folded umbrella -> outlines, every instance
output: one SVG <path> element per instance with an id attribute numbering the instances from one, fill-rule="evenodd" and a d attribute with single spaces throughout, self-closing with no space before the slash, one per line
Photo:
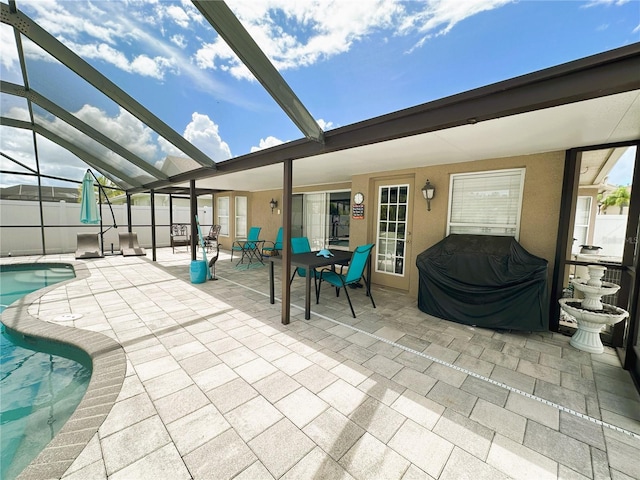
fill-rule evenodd
<path id="1" fill-rule="evenodd" d="M 97 205 L 94 187 L 93 177 L 88 169 L 83 179 L 82 185 L 81 202 L 81 208 L 80 221 L 84 224 L 99 224 L 101 220 L 99 211 Z"/>

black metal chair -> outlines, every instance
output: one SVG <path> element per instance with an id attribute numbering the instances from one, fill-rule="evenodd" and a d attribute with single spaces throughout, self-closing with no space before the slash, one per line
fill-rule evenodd
<path id="1" fill-rule="evenodd" d="M 172 252 L 175 253 L 175 248 L 178 247 L 185 246 L 188 252 L 190 245 L 190 237 L 188 233 L 188 229 L 186 224 L 172 224 L 171 229 L 170 239 L 172 248 Z"/>
<path id="2" fill-rule="evenodd" d="M 215 248 L 219 246 L 219 242 L 218 238 L 221 230 L 221 225 L 213 225 L 210 229 L 209 233 L 204 239 L 206 248 L 208 254 Z"/>

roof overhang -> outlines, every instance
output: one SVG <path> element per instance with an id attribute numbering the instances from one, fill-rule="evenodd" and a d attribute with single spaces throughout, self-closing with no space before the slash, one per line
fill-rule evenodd
<path id="1" fill-rule="evenodd" d="M 281 188 L 283 175 L 280 163 L 286 160 L 294 160 L 294 187 L 350 181 L 353 175 L 425 166 L 531 154 L 640 139 L 640 43 L 631 45 L 543 70 L 326 132 L 324 144 L 302 139 L 219 163 L 215 172 L 204 169 L 168 179 L 173 183 L 185 182 L 192 178 L 198 178 L 198 187 L 231 190 L 255 191 Z"/>

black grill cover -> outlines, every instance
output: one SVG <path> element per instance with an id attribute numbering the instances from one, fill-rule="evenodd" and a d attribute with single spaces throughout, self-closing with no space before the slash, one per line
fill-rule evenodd
<path id="1" fill-rule="evenodd" d="M 547 272 L 547 260 L 529 254 L 513 237 L 478 235 L 452 234 L 418 255 L 416 262 L 420 275 L 418 306 L 422 311 L 440 318 L 479 327 L 534 331 L 548 331 Z"/>

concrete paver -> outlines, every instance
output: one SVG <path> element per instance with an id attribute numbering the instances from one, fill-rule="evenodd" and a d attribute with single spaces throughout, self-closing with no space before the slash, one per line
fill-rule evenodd
<path id="1" fill-rule="evenodd" d="M 82 318 L 60 324 L 103 334 L 122 345 L 127 368 L 123 379 L 113 384 L 105 375 L 104 396 L 114 403 L 99 429 L 86 420 L 76 423 L 97 429 L 77 458 L 68 465 L 62 478 L 134 479 L 138 478 L 269 479 L 330 478 L 438 479 L 465 478 L 640 478 L 640 396 L 612 350 L 596 356 L 571 348 L 568 337 L 549 332 L 530 333 L 483 330 L 430 317 L 416 309 L 415 300 L 381 286 L 373 289 L 378 309 L 373 309 L 365 295 L 352 295 L 358 318 L 351 318 L 347 303 L 331 302 L 332 295 L 322 296 L 309 322 L 302 319 L 303 281 L 293 281 L 292 323 L 280 324 L 280 304 L 269 305 L 267 267 L 238 271 L 222 251 L 217 266 L 218 281 L 195 285 L 189 282 L 189 256 L 160 249 L 157 264 L 146 258 L 116 256 L 75 263 L 71 255 L 1 259 L 2 263 L 38 261 L 68 261 L 87 270 L 89 274 L 50 290 L 27 307 L 30 315 L 49 323 L 62 313 L 82 313 Z M 562 410 L 533 398 L 531 394 L 561 406 Z M 576 416 L 573 411 L 592 416 L 594 421 Z M 618 427 L 618 431 L 598 423 L 598 419 Z M 30 472 L 46 472 L 45 463 Z"/>

